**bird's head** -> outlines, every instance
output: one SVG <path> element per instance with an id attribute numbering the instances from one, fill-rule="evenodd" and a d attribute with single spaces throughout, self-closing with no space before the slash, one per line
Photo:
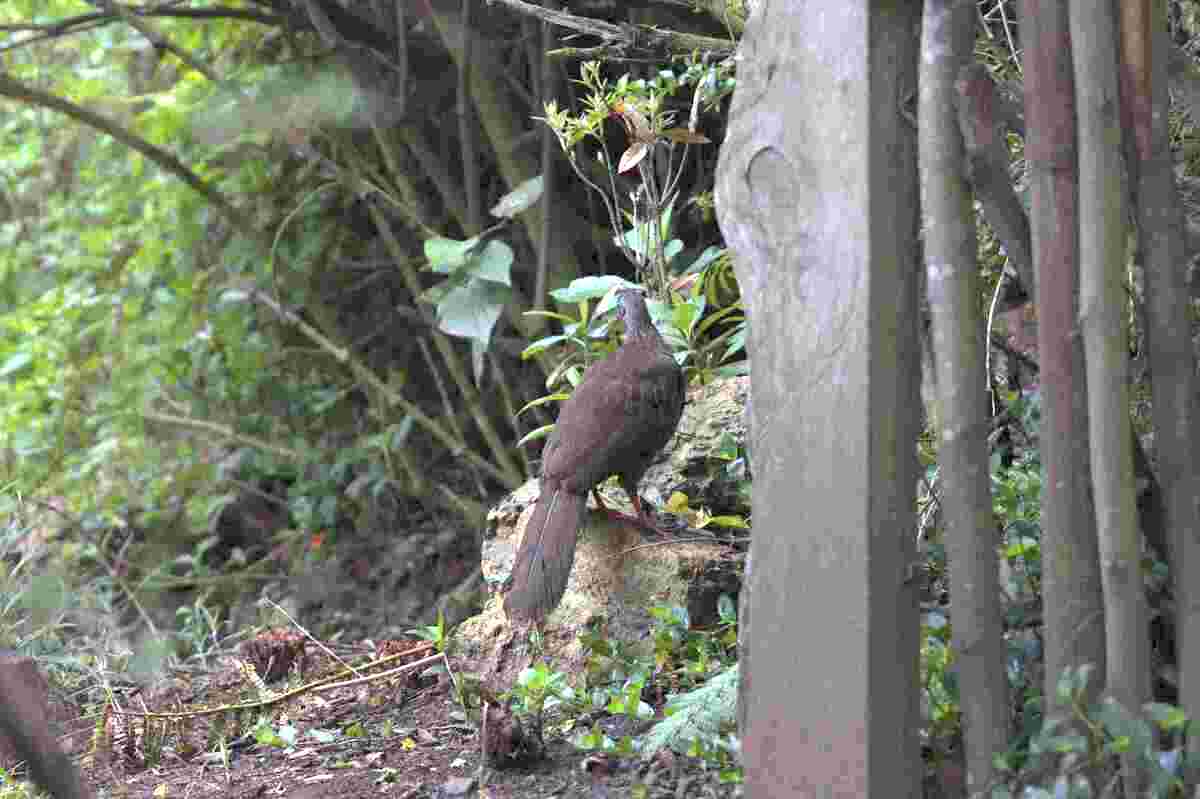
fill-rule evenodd
<path id="1" fill-rule="evenodd" d="M 626 337 L 635 337 L 655 330 L 645 300 L 645 296 L 641 289 L 629 287 L 620 289 L 616 293 L 617 306 L 616 313 L 618 318 L 624 322 Z"/>

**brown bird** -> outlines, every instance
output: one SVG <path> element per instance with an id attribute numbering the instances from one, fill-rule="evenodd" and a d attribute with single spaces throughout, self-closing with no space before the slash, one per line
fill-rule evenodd
<path id="1" fill-rule="evenodd" d="M 577 534 L 586 513 L 586 494 L 606 478 L 616 473 L 643 523 L 648 518 L 637 488 L 652 459 L 673 435 L 681 415 L 686 393 L 685 375 L 652 323 L 641 291 L 624 288 L 617 293 L 617 312 L 625 327 L 625 342 L 614 352 L 589 368 L 582 381 L 561 409 L 555 429 L 543 452 L 540 494 L 517 553 L 504 607 L 512 618 L 539 620 L 555 608 L 565 591 L 574 557 Z M 605 509 L 597 493 L 597 503 Z"/>

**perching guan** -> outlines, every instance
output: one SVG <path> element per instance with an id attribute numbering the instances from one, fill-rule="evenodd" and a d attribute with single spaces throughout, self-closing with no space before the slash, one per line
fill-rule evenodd
<path id="1" fill-rule="evenodd" d="M 541 620 L 556 607 L 566 588 L 574 557 L 577 534 L 586 514 L 586 494 L 607 477 L 616 473 L 642 521 L 649 526 L 647 512 L 637 490 L 641 479 L 653 458 L 675 433 L 685 401 L 686 383 L 683 371 L 656 330 L 640 290 L 622 289 L 617 294 L 617 313 L 625 328 L 625 342 L 605 359 L 591 366 L 560 412 L 556 427 L 544 450 L 538 499 L 518 550 L 505 603 L 506 612 L 515 619 Z M 606 509 L 597 493 L 597 504 Z"/>

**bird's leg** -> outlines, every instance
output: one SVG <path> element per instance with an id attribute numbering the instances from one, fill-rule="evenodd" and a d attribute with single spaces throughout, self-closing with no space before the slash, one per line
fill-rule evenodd
<path id="1" fill-rule="evenodd" d="M 649 512 L 639 494 L 635 492 L 631 497 L 631 501 L 639 518 L 645 521 L 649 521 Z"/>
<path id="2" fill-rule="evenodd" d="M 636 493 L 631 495 L 635 509 L 639 513 L 635 517 L 609 507 L 602 498 L 597 488 L 592 488 L 592 495 L 599 510 L 615 520 L 635 524 L 642 527 L 654 530 L 654 525 L 643 515 L 641 499 Z"/>
<path id="3" fill-rule="evenodd" d="M 650 512 L 649 504 L 641 498 L 640 494 L 634 492 L 631 496 L 631 501 L 637 514 L 635 522 L 645 529 L 664 536 L 668 534 L 657 525 Z"/>
<path id="4" fill-rule="evenodd" d="M 630 499 L 636 515 L 631 515 L 608 507 L 602 499 L 596 488 L 592 490 L 594 498 L 599 509 L 615 520 L 629 524 L 633 524 L 645 530 L 665 536 L 667 533 L 656 524 L 650 513 L 649 504 L 642 499 L 636 487 L 636 482 L 622 479 L 622 485 Z"/>

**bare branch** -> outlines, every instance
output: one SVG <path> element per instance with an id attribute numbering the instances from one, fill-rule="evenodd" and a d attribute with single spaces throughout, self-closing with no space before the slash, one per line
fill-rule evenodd
<path id="1" fill-rule="evenodd" d="M 52 39 L 75 35 L 120 21 L 119 14 L 104 12 L 91 12 L 48 23 L 16 23 L 0 24 L 0 33 L 26 33 L 33 34 L 0 47 L 0 52 L 12 51 L 32 44 Z M 201 20 L 210 19 L 238 19 L 274 27 L 282 26 L 285 20 L 282 16 L 243 9 L 219 7 L 194 9 L 171 6 L 125 6 L 126 12 L 140 18 L 188 18 Z"/>
<path id="2" fill-rule="evenodd" d="M 205 65 L 193 58 L 190 53 L 174 44 L 165 36 L 151 25 L 139 19 L 133 10 L 111 0 L 101 0 L 104 7 L 120 18 L 137 31 L 156 48 L 169 52 L 190 68 L 206 77 L 211 82 L 218 85 L 222 84 L 220 77 Z"/>
<path id="3" fill-rule="evenodd" d="M 637 51 L 648 53 L 690 53 L 694 51 L 705 51 L 721 57 L 733 56 L 736 46 L 735 41 L 665 30 L 650 26 L 612 23 L 580 16 L 539 6 L 522 0 L 493 0 L 519 13 L 532 16 L 547 23 L 601 39 L 607 47 L 601 49 L 614 50 L 621 54 Z M 561 57 L 595 53 L 597 48 L 582 49 L 563 48 L 547 55 Z"/>

